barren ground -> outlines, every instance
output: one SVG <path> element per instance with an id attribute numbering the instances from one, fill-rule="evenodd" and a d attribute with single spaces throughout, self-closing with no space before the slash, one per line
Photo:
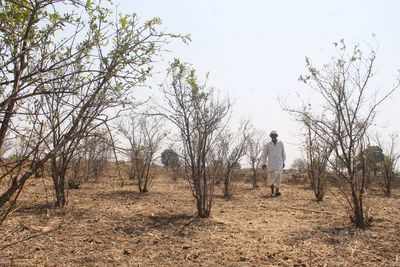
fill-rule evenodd
<path id="1" fill-rule="evenodd" d="M 69 190 L 69 205 L 64 211 L 51 210 L 43 197 L 44 184 L 42 179 L 33 179 L 22 197 L 21 205 L 0 228 L 0 266 L 190 266 L 400 266 L 400 189 L 395 189 L 393 198 L 383 198 L 376 189 L 369 191 L 371 214 L 374 219 L 372 227 L 362 232 L 349 227 L 346 213 L 333 192 L 329 192 L 324 202 L 320 203 L 315 202 L 311 191 L 306 189 L 304 185 L 284 184 L 281 198 L 265 197 L 270 192 L 262 187 L 256 190 L 250 190 L 250 185 L 243 182 L 235 183 L 235 195 L 231 201 L 227 201 L 217 194 L 211 219 L 196 219 L 193 198 L 184 181 L 173 182 L 168 178 L 160 177 L 155 181 L 151 193 L 139 194 L 133 183 L 121 187 L 110 181 L 111 177 L 103 177 L 102 182 L 82 184 L 81 190 Z M 50 182 L 46 186 L 50 195 Z"/>

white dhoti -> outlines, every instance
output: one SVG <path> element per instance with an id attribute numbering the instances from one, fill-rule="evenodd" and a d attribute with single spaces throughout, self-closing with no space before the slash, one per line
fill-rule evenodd
<path id="1" fill-rule="evenodd" d="M 273 185 L 278 188 L 280 187 L 281 183 L 281 175 L 282 171 L 280 170 L 270 170 L 272 171 L 268 171 L 268 174 L 271 185 Z"/>

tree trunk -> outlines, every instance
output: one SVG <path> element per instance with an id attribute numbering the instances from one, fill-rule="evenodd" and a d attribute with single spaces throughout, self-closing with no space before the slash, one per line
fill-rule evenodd
<path id="1" fill-rule="evenodd" d="M 147 180 L 145 180 L 140 192 L 143 193 L 147 193 L 148 191 L 148 184 Z"/>
<path id="2" fill-rule="evenodd" d="M 385 187 L 385 197 L 390 197 L 391 195 L 391 182 L 389 181 L 387 181 L 387 183 Z"/>
<path id="3" fill-rule="evenodd" d="M 325 177 L 324 177 L 320 175 L 322 174 L 318 173 L 314 180 L 313 185 L 314 186 L 313 189 L 317 202 L 321 202 L 323 200 L 325 191 Z"/>
<path id="4" fill-rule="evenodd" d="M 59 159 L 57 159 L 56 155 L 54 155 L 51 160 L 52 176 L 55 193 L 55 207 L 59 208 L 63 208 L 64 207 L 66 203 L 65 192 L 65 180 L 66 168 L 62 166 L 59 165 L 63 165 L 62 164 Z"/>
<path id="5" fill-rule="evenodd" d="M 14 193 L 20 188 L 21 184 L 23 185 L 28 177 L 30 177 L 25 174 L 22 178 L 27 177 L 24 179 L 20 179 L 20 180 L 19 184 L 18 181 L 16 177 L 13 179 L 9 189 L 0 196 L 0 208 L 4 206 L 11 198 Z"/>
<path id="6" fill-rule="evenodd" d="M 364 212 L 362 203 L 361 198 L 357 197 L 357 194 L 352 189 L 353 212 L 352 222 L 357 228 L 364 229 L 367 227 L 367 224 Z"/>
<path id="7" fill-rule="evenodd" d="M 230 177 L 231 176 L 227 175 L 224 180 L 224 198 L 227 200 L 231 198 L 230 186 L 231 180 L 230 182 Z"/>
<path id="8" fill-rule="evenodd" d="M 205 203 L 207 202 L 204 195 L 197 199 L 196 198 L 197 204 L 198 217 L 203 218 L 208 218 L 210 214 L 210 209 L 206 206 L 209 206 Z"/>
<path id="9" fill-rule="evenodd" d="M 213 197 L 211 193 L 212 190 L 209 190 L 209 186 L 207 183 L 207 178 L 203 176 L 205 174 L 200 174 L 202 175 L 195 175 L 199 178 L 194 178 L 195 182 L 196 199 L 196 204 L 198 213 L 198 217 L 203 218 L 208 218 L 210 215 L 211 208 L 210 203 L 211 203 L 210 198 L 212 198 Z M 213 186 L 213 183 L 209 185 Z"/>
<path id="10" fill-rule="evenodd" d="M 141 194 L 143 192 L 142 183 L 142 178 L 138 177 L 137 180 L 138 178 L 138 189 Z"/>
<path id="11" fill-rule="evenodd" d="M 389 171 L 386 167 L 383 173 L 384 187 L 384 191 L 385 197 L 390 197 L 391 195 L 392 179 L 393 179 L 392 174 L 391 167 Z"/>
<path id="12" fill-rule="evenodd" d="M 55 207 L 59 208 L 63 208 L 64 207 L 66 203 L 65 190 L 65 174 L 63 170 L 60 171 L 62 172 L 54 173 L 53 176 L 53 181 L 55 192 L 55 198 L 56 196 L 55 203 Z"/>
<path id="13" fill-rule="evenodd" d="M 257 172 L 254 166 L 252 169 L 253 174 L 252 172 L 252 185 L 253 189 L 257 188 Z"/>

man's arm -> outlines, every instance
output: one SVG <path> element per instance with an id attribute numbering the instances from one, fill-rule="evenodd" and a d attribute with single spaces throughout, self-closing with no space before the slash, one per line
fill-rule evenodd
<path id="1" fill-rule="evenodd" d="M 283 142 L 281 142 L 282 144 L 282 154 L 283 164 L 283 168 L 285 168 L 286 155 L 284 146 Z"/>

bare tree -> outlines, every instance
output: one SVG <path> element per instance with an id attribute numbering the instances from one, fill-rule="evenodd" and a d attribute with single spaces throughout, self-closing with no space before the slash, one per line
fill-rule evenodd
<path id="1" fill-rule="evenodd" d="M 216 166 L 219 171 L 219 174 L 222 175 L 223 181 L 223 191 L 225 199 L 230 199 L 232 196 L 231 185 L 233 173 L 236 167 L 240 164 L 240 160 L 245 156 L 248 142 L 249 138 L 249 121 L 243 121 L 236 133 L 233 133 L 227 129 L 220 134 L 217 138 L 213 151 L 217 155 L 213 157 L 217 160 L 216 161 L 221 166 Z"/>
<path id="2" fill-rule="evenodd" d="M 0 180 L 6 179 L 10 181 L 8 186 L 0 192 L 0 209 L 7 203 L 15 203 L 27 180 L 49 161 L 58 157 L 61 150 L 68 147 L 72 148 L 78 143 L 82 136 L 88 133 L 87 129 L 110 120 L 106 111 L 113 108 L 118 109 L 118 104 L 130 95 L 131 89 L 143 83 L 150 74 L 153 60 L 160 52 L 161 45 L 171 38 L 179 36 L 159 32 L 158 27 L 160 20 L 155 18 L 140 24 L 136 15 L 129 16 L 121 15 L 116 20 L 110 19 L 113 11 L 99 4 L 89 1 L 76 0 L 72 1 L 41 0 L 31 1 L 2 1 L 0 8 L 0 84 L 1 91 L 0 98 L 0 151 L 7 139 L 22 135 L 29 144 L 22 157 L 10 163 L 1 164 L 2 172 Z M 57 98 L 52 96 L 60 96 L 59 102 L 63 109 L 54 108 L 52 101 Z M 56 136 L 57 142 L 49 143 L 55 129 L 61 132 Z M 49 117 L 54 124 L 49 128 Z M 44 152 L 41 148 L 44 143 L 47 148 Z M 61 111 L 48 117 L 48 113 Z M 75 12 L 63 12 L 69 8 Z"/>
<path id="3" fill-rule="evenodd" d="M 170 77 L 171 83 L 164 88 L 165 108 L 161 108 L 160 115 L 165 117 L 176 126 L 178 130 L 183 151 L 182 157 L 185 171 L 185 175 L 190 184 L 193 195 L 196 200 L 196 204 L 199 217 L 209 217 L 212 208 L 214 189 L 214 178 L 210 160 L 212 158 L 210 154 L 216 138 L 230 109 L 230 104 L 226 101 L 220 102 L 214 95 L 205 85 L 199 84 L 193 68 L 188 65 L 176 60 L 171 64 L 170 71 Z"/>
<path id="4" fill-rule="evenodd" d="M 296 158 L 298 159 L 295 159 L 291 165 L 291 168 L 296 170 L 297 172 L 301 173 L 305 171 L 307 167 L 307 163 L 305 159 L 301 158 Z"/>
<path id="5" fill-rule="evenodd" d="M 388 143 L 386 147 L 382 143 L 381 138 L 377 137 L 377 142 L 379 147 L 383 149 L 384 155 L 384 159 L 382 163 L 382 171 L 383 179 L 382 183 L 385 196 L 390 197 L 392 190 L 392 186 L 398 162 L 400 158 L 400 154 L 397 150 L 396 152 L 397 146 L 398 135 L 392 134 Z"/>
<path id="6" fill-rule="evenodd" d="M 80 182 L 84 181 L 86 182 L 92 179 L 96 181 L 106 168 L 109 159 L 112 158 L 111 153 L 113 145 L 110 139 L 108 130 L 102 127 L 103 128 L 97 128 L 92 131 L 86 136 L 82 139 L 78 147 L 74 157 L 73 162 L 77 169 L 73 169 L 74 174 L 71 178 Z"/>
<path id="7" fill-rule="evenodd" d="M 312 127 L 311 122 L 307 119 L 303 121 L 306 127 L 307 134 L 306 135 L 306 142 L 307 166 L 307 175 L 309 179 L 311 187 L 314 193 L 315 197 L 317 201 L 322 201 L 324 197 L 326 191 L 327 181 L 327 165 L 333 149 L 333 145 L 331 143 L 327 143 L 323 140 L 316 134 L 312 131 Z"/>
<path id="8" fill-rule="evenodd" d="M 368 92 L 370 79 L 373 75 L 373 68 L 376 57 L 373 50 L 369 55 L 363 54 L 357 45 L 349 53 L 343 40 L 339 43 L 334 43 L 338 50 L 338 57 L 330 64 L 324 65 L 322 69 L 317 69 L 307 57 L 306 61 L 307 71 L 306 76 L 300 76 L 300 80 L 311 86 L 319 94 L 321 103 L 321 110 L 316 111 L 305 108 L 298 110 L 290 110 L 300 116 L 299 118 L 309 121 L 310 129 L 321 141 L 332 146 L 333 154 L 329 166 L 335 172 L 339 188 L 347 204 L 350 218 L 356 227 L 365 228 L 370 223 L 365 202 L 366 169 L 365 158 L 365 150 L 367 146 L 366 134 L 374 119 L 376 108 L 394 91 L 397 86 L 379 99 L 371 96 Z M 336 164 L 339 160 L 344 168 L 340 167 Z M 361 166 L 358 164 L 361 155 Z"/>
<path id="9" fill-rule="evenodd" d="M 139 192 L 143 193 L 148 192 L 152 184 L 153 176 L 151 168 L 154 163 L 156 153 L 159 151 L 162 140 L 166 137 L 166 133 L 163 129 L 161 122 L 157 117 L 152 117 L 143 115 L 139 115 L 135 118 L 132 114 L 128 125 L 121 122 L 119 126 L 119 131 L 128 142 L 130 146 L 126 149 L 129 159 L 130 164 L 128 174 L 130 178 L 137 181 Z"/>
<path id="10" fill-rule="evenodd" d="M 110 109 L 119 102 L 113 100 L 112 93 L 107 97 L 103 92 L 99 92 L 99 97 L 93 98 L 93 93 L 97 93 L 90 81 L 79 75 L 73 75 L 61 81 L 56 79 L 43 85 L 45 87 L 49 87 L 49 90 L 60 91 L 58 94 L 49 94 L 41 97 L 41 113 L 44 114 L 38 117 L 42 120 L 48 130 L 45 142 L 47 146 L 47 151 L 53 151 L 50 161 L 51 165 L 51 175 L 53 180 L 56 199 L 55 206 L 62 207 L 66 204 L 65 191 L 66 174 L 69 169 L 71 161 L 76 157 L 79 151 L 82 141 L 87 141 L 89 136 L 92 139 L 97 139 L 98 143 L 92 144 L 92 148 L 96 148 L 100 147 L 100 143 L 103 143 L 107 140 L 100 140 L 100 131 L 95 131 L 110 119 L 102 118 L 108 109 Z M 65 142 L 65 134 L 70 130 L 70 126 L 75 124 L 76 128 L 73 133 Z M 80 121 L 76 122 L 78 115 L 83 111 Z M 97 155 L 92 155 L 89 162 L 93 162 Z M 58 72 L 56 75 L 64 75 L 67 70 L 63 69 L 63 73 Z M 90 104 L 90 107 L 81 106 L 81 103 Z M 72 93 L 64 88 L 75 89 Z M 79 67 L 81 66 L 70 65 L 69 68 Z M 88 82 L 88 86 L 81 83 Z M 103 88 L 103 90 L 110 90 L 110 88 Z M 80 93 L 75 93 L 78 89 Z"/>
<path id="11" fill-rule="evenodd" d="M 257 130 L 252 130 L 254 131 L 251 131 L 248 138 L 247 151 L 247 155 L 248 161 L 250 165 L 252 173 L 251 180 L 252 178 L 252 187 L 254 188 L 258 187 L 257 182 L 258 173 L 262 159 L 263 150 L 265 139 L 266 141 L 266 136 L 265 132 Z"/>

